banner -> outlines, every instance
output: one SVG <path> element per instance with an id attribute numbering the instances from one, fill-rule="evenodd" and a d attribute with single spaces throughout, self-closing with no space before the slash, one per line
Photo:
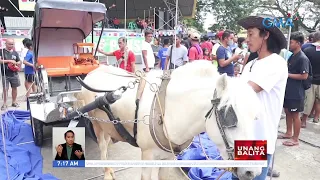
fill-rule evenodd
<path id="1" fill-rule="evenodd" d="M 35 5 L 35 0 L 18 0 L 19 8 L 20 11 L 34 11 Z"/>
<path id="2" fill-rule="evenodd" d="M 112 52 L 119 49 L 118 42 L 118 40 L 120 36 L 102 36 L 100 41 L 99 48 L 105 52 Z M 127 43 L 129 50 L 131 50 L 135 55 L 139 55 L 141 54 L 141 50 L 142 42 L 144 41 L 144 37 L 126 37 L 127 39 Z M 97 44 L 98 42 L 99 36 L 94 36 L 94 44 Z M 91 42 L 92 36 L 90 35 L 86 38 L 86 42 Z"/>

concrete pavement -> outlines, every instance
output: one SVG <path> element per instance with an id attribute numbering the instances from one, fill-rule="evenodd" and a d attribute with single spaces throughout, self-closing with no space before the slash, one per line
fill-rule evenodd
<path id="1" fill-rule="evenodd" d="M 278 140 L 276 148 L 275 161 L 275 169 L 281 172 L 280 178 L 273 178 L 280 180 L 320 180 L 320 173 L 318 173 L 320 168 L 320 149 L 318 148 L 320 144 L 320 126 L 309 121 L 306 129 L 303 129 L 300 136 L 301 141 L 299 146 L 291 147 L 282 146 L 282 140 Z M 43 172 L 52 174 L 60 179 L 67 180 L 79 179 L 80 180 L 87 180 L 91 179 L 98 180 L 102 180 L 103 168 L 89 168 L 83 169 L 75 168 L 71 170 L 56 168 L 52 168 L 52 127 L 44 127 L 45 139 L 41 152 L 43 157 Z M 137 148 L 135 148 L 126 143 L 118 142 L 118 143 L 109 145 L 109 159 L 114 160 L 137 160 L 141 158 L 141 151 Z M 140 180 L 141 168 L 130 168 L 128 169 L 116 172 L 117 180 Z M 86 159 L 98 160 L 100 158 L 100 154 L 98 146 L 90 137 L 86 137 Z M 161 171 L 161 176 L 166 180 L 177 180 L 175 179 L 183 180 L 184 178 L 179 171 L 175 169 L 173 171 L 167 168 Z M 25 93 L 24 85 L 18 88 L 19 99 L 21 105 L 20 109 L 26 110 L 26 103 L 23 96 Z M 280 125 L 280 132 L 284 132 L 285 128 L 285 120 L 281 120 Z M 23 74 L 20 74 L 22 85 L 24 81 Z M 59 126 L 67 126 L 67 124 L 62 124 Z"/>

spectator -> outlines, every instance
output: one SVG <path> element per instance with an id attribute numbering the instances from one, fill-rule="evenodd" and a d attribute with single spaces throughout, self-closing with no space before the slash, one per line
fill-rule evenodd
<path id="1" fill-rule="evenodd" d="M 302 127 L 306 127 L 306 121 L 309 114 L 311 113 L 314 102 L 315 102 L 315 113 L 314 117 L 313 122 L 317 123 L 319 122 L 320 108 L 320 103 L 319 99 L 320 95 L 320 60 L 319 62 L 320 56 L 320 31 L 317 31 L 314 35 L 314 39 L 315 43 L 314 43 L 309 47 L 307 47 L 304 51 L 305 55 L 307 56 L 311 63 L 313 76 L 311 88 L 306 91 L 306 95 L 305 99 L 304 110 L 301 120 L 302 120 Z"/>
<path id="2" fill-rule="evenodd" d="M 301 48 L 302 50 L 302 51 L 308 47 L 312 46 L 312 43 L 316 42 L 314 40 L 314 34 L 316 33 L 310 33 L 308 38 L 308 42 L 303 44 Z"/>
<path id="3" fill-rule="evenodd" d="M 233 42 L 234 33 L 228 30 L 227 30 L 223 32 L 221 44 L 220 46 L 217 50 L 218 67 L 218 71 L 220 74 L 227 73 L 228 76 L 234 76 L 234 67 L 233 63 L 237 61 L 240 57 L 241 59 L 241 55 L 233 55 L 232 57 L 232 53 L 227 47 L 233 45 L 234 41 Z"/>
<path id="4" fill-rule="evenodd" d="M 246 38 L 240 37 L 238 39 L 238 46 L 239 47 L 235 48 L 235 54 L 239 54 L 243 57 L 239 59 L 237 63 L 239 64 L 239 67 L 241 71 L 243 68 L 244 62 L 247 57 L 248 59 L 249 54 L 248 53 L 247 44 L 245 40 L 245 39 Z"/>
<path id="5" fill-rule="evenodd" d="M 212 60 L 210 55 L 210 51 L 206 48 L 204 48 L 203 51 L 203 59 L 211 61 Z"/>
<path id="6" fill-rule="evenodd" d="M 208 36 L 206 35 L 204 35 L 203 38 L 204 42 L 201 43 L 201 48 L 204 49 L 204 48 L 208 49 L 209 52 L 213 51 L 212 50 L 213 45 L 212 44 L 210 41 Z"/>
<path id="7" fill-rule="evenodd" d="M 287 129 L 285 134 L 278 137 L 278 139 L 289 139 L 288 141 L 284 141 L 282 145 L 289 146 L 294 146 L 299 145 L 299 137 L 301 125 L 301 120 L 298 114 L 303 111 L 304 106 L 305 90 L 303 84 L 303 80 L 306 80 L 308 78 L 309 68 L 309 61 L 305 54 L 301 51 L 301 47 L 304 41 L 304 35 L 300 32 L 292 32 L 290 39 L 290 50 L 293 54 L 288 61 L 288 74 L 289 72 L 286 88 L 284 102 L 283 106 L 285 110 L 286 116 L 286 123 Z M 293 126 L 293 131 L 291 130 Z"/>
<path id="8" fill-rule="evenodd" d="M 224 32 L 225 31 L 221 31 L 217 33 L 216 36 L 216 41 L 213 47 L 212 48 L 212 53 L 211 51 L 212 57 L 213 60 L 217 60 L 216 53 L 218 48 L 221 46 L 222 36 Z"/>
<path id="9" fill-rule="evenodd" d="M 192 33 L 190 37 L 192 46 L 190 48 L 188 54 L 189 58 L 189 62 L 191 62 L 195 60 L 203 59 L 203 53 L 199 43 L 200 41 L 200 34 L 196 33 Z"/>
<path id="10" fill-rule="evenodd" d="M 159 65 L 160 69 L 164 70 L 165 69 L 165 65 L 166 61 L 167 53 L 169 45 L 169 39 L 164 39 L 164 43 L 163 48 L 160 49 L 158 53 L 158 57 L 160 60 L 160 61 Z"/>
<path id="11" fill-rule="evenodd" d="M 1 74 L 1 75 L 3 90 L 3 105 L 0 110 L 5 110 L 7 107 L 7 98 L 9 86 L 10 85 L 12 89 L 12 107 L 19 107 L 19 105 L 17 102 L 17 96 L 18 92 L 17 88 L 21 85 L 20 82 L 19 76 L 17 70 L 15 70 L 9 67 L 9 64 L 15 66 L 21 67 L 21 62 L 19 56 L 19 55 L 14 49 L 14 40 L 12 39 L 6 39 L 6 42 L 5 49 L 1 50 L 0 53 Z"/>
<path id="12" fill-rule="evenodd" d="M 143 62 L 142 60 L 143 69 L 145 72 L 149 72 L 152 69 L 154 69 L 155 61 L 155 59 L 152 48 L 150 43 L 151 43 L 153 36 L 153 35 L 152 31 L 148 31 L 148 30 L 144 32 L 145 37 L 145 41 L 143 41 L 142 46 L 142 54 Z"/>
<path id="13" fill-rule="evenodd" d="M 98 49 L 98 52 L 107 56 L 115 56 L 118 62 L 120 68 L 125 70 L 129 72 L 135 72 L 135 56 L 133 52 L 129 50 L 128 51 L 127 43 L 127 39 L 124 37 L 120 37 L 118 40 L 119 49 L 113 52 L 105 52 L 100 49 Z"/>
<path id="14" fill-rule="evenodd" d="M 177 34 L 176 37 L 176 43 L 168 47 L 166 62 L 166 68 L 164 69 L 175 69 L 187 63 L 188 61 L 188 51 L 186 47 L 182 45 L 181 46 L 181 42 L 182 38 L 180 34 Z"/>
<path id="15" fill-rule="evenodd" d="M 24 59 L 23 63 L 25 66 L 24 72 L 25 74 L 25 87 L 27 91 L 27 92 L 26 96 L 29 97 L 31 92 L 36 92 L 35 76 L 36 68 L 33 61 L 34 56 L 33 55 L 33 47 L 32 42 L 31 40 L 27 40 L 29 41 L 25 42 L 25 46 L 27 47 L 28 51 Z"/>
<path id="16" fill-rule="evenodd" d="M 155 63 L 157 66 L 160 62 L 160 58 L 159 60 L 158 55 L 159 50 L 163 47 L 160 46 L 160 42 L 159 38 L 154 38 L 153 40 L 153 44 L 151 45 L 155 58 Z"/>
<path id="17" fill-rule="evenodd" d="M 26 46 L 26 42 L 28 41 L 32 41 L 28 38 L 25 38 L 25 40 L 24 38 L 22 42 L 24 47 L 23 48 L 20 54 L 20 59 L 23 59 L 23 61 L 26 55 L 29 50 Z M 22 68 L 24 68 L 24 64 L 22 64 Z"/>

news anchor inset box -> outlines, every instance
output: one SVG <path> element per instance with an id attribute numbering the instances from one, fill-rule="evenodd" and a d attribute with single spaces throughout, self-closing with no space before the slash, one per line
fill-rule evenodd
<path id="1" fill-rule="evenodd" d="M 235 160 L 267 160 L 267 141 L 259 140 L 235 140 L 234 143 L 234 154 Z"/>
<path id="2" fill-rule="evenodd" d="M 85 128 L 83 127 L 76 127 L 72 128 L 66 127 L 53 127 L 52 138 L 53 167 L 85 167 Z"/>

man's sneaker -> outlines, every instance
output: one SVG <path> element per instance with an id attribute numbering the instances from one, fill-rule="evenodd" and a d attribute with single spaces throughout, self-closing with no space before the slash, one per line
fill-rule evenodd
<path id="1" fill-rule="evenodd" d="M 3 105 L 1 108 L 2 112 L 3 111 L 7 109 L 7 105 Z"/>
<path id="2" fill-rule="evenodd" d="M 19 104 L 17 103 L 12 103 L 12 107 L 19 107 Z"/>

